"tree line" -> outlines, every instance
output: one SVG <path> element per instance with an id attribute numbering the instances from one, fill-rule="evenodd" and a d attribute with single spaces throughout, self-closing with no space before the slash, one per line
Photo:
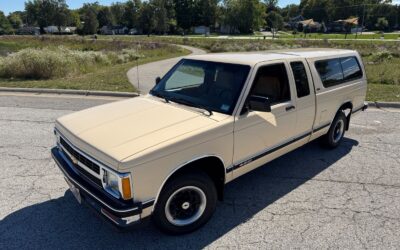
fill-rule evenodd
<path id="1" fill-rule="evenodd" d="M 84 4 L 80 9 L 70 10 L 65 0 L 30 0 L 25 2 L 25 10 L 11 13 L 6 17 L 0 10 L 0 34 L 11 34 L 23 25 L 28 26 L 38 26 L 44 33 L 44 28 L 51 25 L 59 27 L 72 26 L 77 27 L 78 33 L 83 34 L 95 34 L 102 26 L 120 25 L 135 29 L 144 34 L 177 34 L 188 33 L 196 26 L 208 26 L 212 31 L 219 27 L 224 26 L 229 33 L 252 33 L 262 28 L 269 28 L 282 29 L 285 22 L 289 22 L 292 18 L 301 15 L 305 18 L 312 18 L 316 21 L 327 23 L 340 19 L 352 17 L 359 17 L 361 22 L 369 29 L 376 29 L 379 21 L 388 29 L 399 27 L 400 5 L 393 5 L 391 0 L 301 0 L 299 4 L 292 4 L 280 9 L 277 0 L 145 0 L 134 0 L 113 3 L 109 6 L 103 6 L 97 2 Z"/>

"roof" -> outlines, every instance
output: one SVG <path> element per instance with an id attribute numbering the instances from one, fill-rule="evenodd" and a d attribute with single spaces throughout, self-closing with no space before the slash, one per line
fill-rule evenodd
<path id="1" fill-rule="evenodd" d="M 312 26 L 316 25 L 316 24 L 313 19 L 308 19 L 306 20 L 300 21 L 299 23 L 303 24 L 305 26 Z"/>
<path id="2" fill-rule="evenodd" d="M 253 52 L 222 53 L 213 53 L 201 55 L 188 56 L 184 58 L 199 60 L 220 62 L 250 65 L 252 66 L 260 62 L 276 60 L 282 59 L 301 58 L 315 58 L 332 56 L 349 54 L 356 52 L 352 50 L 336 49 L 321 49 L 314 48 L 310 49 L 296 49 L 280 50 Z"/>
<path id="3" fill-rule="evenodd" d="M 358 17 L 356 18 L 350 18 L 343 20 L 338 20 L 334 22 L 337 22 L 342 23 L 347 24 L 345 23 L 353 25 L 358 25 L 358 21 L 359 19 Z"/>

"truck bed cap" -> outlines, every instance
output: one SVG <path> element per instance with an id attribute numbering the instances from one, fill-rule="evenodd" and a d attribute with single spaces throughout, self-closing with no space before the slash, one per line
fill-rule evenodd
<path id="1" fill-rule="evenodd" d="M 228 63 L 232 63 L 250 65 L 252 66 L 260 62 L 276 60 L 280 59 L 301 58 L 315 58 L 329 56 L 338 56 L 342 55 L 351 54 L 356 51 L 350 50 L 339 49 L 323 48 L 311 48 L 309 49 L 297 49 L 275 50 L 266 51 L 248 52 L 240 52 L 218 53 L 213 53 L 201 55 L 188 56 L 184 58 L 190 59 L 221 62 Z"/>

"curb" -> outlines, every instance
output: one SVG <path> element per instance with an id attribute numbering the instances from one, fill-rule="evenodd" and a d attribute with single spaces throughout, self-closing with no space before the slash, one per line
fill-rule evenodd
<path id="1" fill-rule="evenodd" d="M 94 96 L 115 97 L 136 97 L 140 95 L 138 93 L 130 92 L 122 92 L 100 91 L 79 90 L 59 89 L 54 89 L 32 88 L 14 88 L 0 87 L 0 92 L 13 92 L 26 93 L 47 94 L 60 94 L 75 95 Z"/>
<path id="2" fill-rule="evenodd" d="M 368 104 L 370 107 L 374 107 L 379 109 L 380 108 L 400 108 L 400 102 L 368 102 Z"/>

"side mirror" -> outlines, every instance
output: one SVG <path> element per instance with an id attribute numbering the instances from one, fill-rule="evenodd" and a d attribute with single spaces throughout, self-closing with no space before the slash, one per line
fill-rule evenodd
<path id="1" fill-rule="evenodd" d="M 254 111 L 267 112 L 271 112 L 271 102 L 269 98 L 261 96 L 253 95 L 251 95 L 248 102 L 249 109 Z"/>
<path id="2" fill-rule="evenodd" d="M 155 80 L 155 85 L 159 85 L 158 84 L 161 80 L 160 76 L 159 78 L 158 76 Z"/>

